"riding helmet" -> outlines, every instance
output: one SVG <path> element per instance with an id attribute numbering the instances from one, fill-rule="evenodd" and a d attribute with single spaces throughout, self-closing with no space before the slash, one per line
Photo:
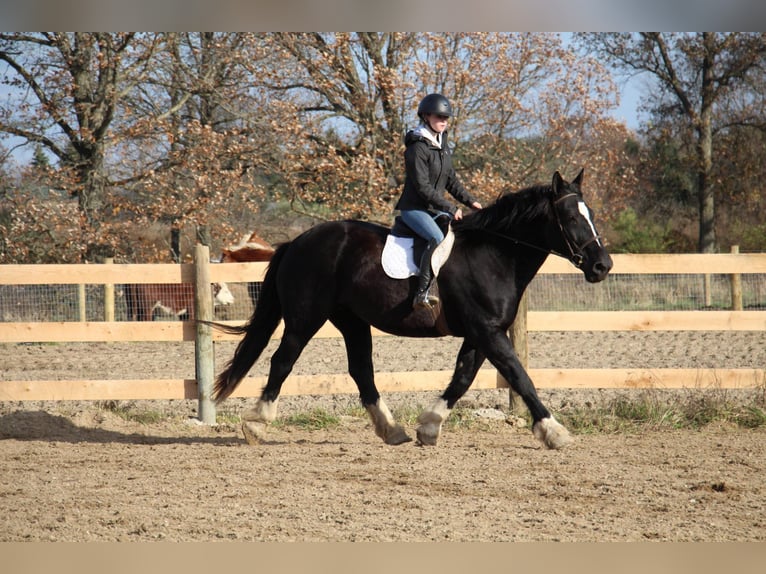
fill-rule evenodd
<path id="1" fill-rule="evenodd" d="M 419 104 L 417 113 L 419 118 L 423 119 L 425 114 L 433 114 L 442 115 L 450 117 L 453 115 L 452 107 L 448 99 L 442 95 L 435 92 L 424 97 Z"/>

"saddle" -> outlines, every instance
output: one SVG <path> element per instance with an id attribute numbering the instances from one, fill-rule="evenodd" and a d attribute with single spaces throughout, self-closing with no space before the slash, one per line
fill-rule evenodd
<path id="1" fill-rule="evenodd" d="M 419 264 L 427 242 L 406 225 L 400 216 L 396 216 L 392 227 L 386 239 L 381 259 L 382 267 L 388 276 L 395 279 L 406 279 L 419 273 Z M 434 277 L 436 278 L 441 267 L 447 261 L 454 242 L 454 235 L 450 227 L 450 218 L 446 215 L 439 215 L 434 219 L 446 237 L 433 252 L 431 260 Z"/>

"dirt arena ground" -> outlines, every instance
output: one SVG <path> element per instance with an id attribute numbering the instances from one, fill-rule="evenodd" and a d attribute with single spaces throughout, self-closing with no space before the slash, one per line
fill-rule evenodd
<path id="1" fill-rule="evenodd" d="M 273 427 L 266 445 L 248 447 L 237 426 L 226 422 L 213 427 L 196 424 L 194 401 L 133 401 L 117 407 L 85 402 L 41 403 L 0 403 L 0 517 L 0 541 L 208 541 L 212 540 L 307 541 L 766 541 L 766 432 L 716 424 L 697 430 L 643 430 L 617 434 L 578 434 L 569 449 L 546 451 L 514 417 L 482 418 L 473 424 L 446 429 L 438 447 L 426 448 L 410 443 L 395 447 L 383 445 L 363 416 L 342 415 L 340 426 L 311 431 L 292 426 Z M 762 333 L 533 333 L 530 342 L 531 367 L 764 367 L 766 352 Z M 193 346 L 186 344 L 103 344 L 71 345 L 4 345 L 0 354 L 0 380 L 23 379 L 193 377 Z M 375 364 L 379 370 L 451 369 L 459 341 L 376 339 Z M 296 367 L 295 373 L 344 372 L 345 361 L 339 340 L 313 340 Z M 346 414 L 357 399 L 346 395 L 331 397 L 282 397 L 281 415 L 307 412 L 317 407 Z M 540 396 L 554 413 L 610 399 L 614 391 L 541 391 Z M 479 412 L 497 412 L 507 408 L 507 391 L 470 391 L 462 405 Z M 404 393 L 385 397 L 394 410 L 430 404 L 436 394 Z M 120 408 L 163 414 L 148 423 L 120 415 Z M 238 399 L 225 404 L 230 413 L 247 407 L 252 400 Z M 230 358 L 234 344 L 217 344 L 219 361 Z M 261 360 L 251 373 L 265 374 L 269 360 Z"/>

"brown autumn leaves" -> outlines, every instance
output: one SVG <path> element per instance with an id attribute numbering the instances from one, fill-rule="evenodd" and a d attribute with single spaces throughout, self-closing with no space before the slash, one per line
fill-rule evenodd
<path id="1" fill-rule="evenodd" d="M 504 191 L 549 179 L 555 169 L 570 177 L 585 166 L 587 197 L 601 219 L 609 219 L 636 187 L 634 167 L 625 152 L 630 130 L 609 116 L 619 93 L 603 63 L 576 51 L 555 34 L 427 33 L 137 33 L 7 33 L 0 35 L 0 58 L 7 66 L 6 82 L 14 85 L 13 106 L 3 104 L 0 129 L 37 145 L 35 161 L 15 168 L 6 155 L 0 224 L 3 262 L 80 262 L 112 254 L 119 262 L 167 261 L 168 251 L 149 239 L 152 229 L 169 238 L 173 228 L 189 241 L 224 242 L 248 232 L 254 214 L 274 202 L 288 202 L 294 210 L 330 219 L 348 217 L 388 221 L 403 178 L 403 134 L 416 123 L 415 110 L 421 96 L 433 90 L 448 95 L 458 112 L 449 129 L 460 177 L 485 204 Z"/>

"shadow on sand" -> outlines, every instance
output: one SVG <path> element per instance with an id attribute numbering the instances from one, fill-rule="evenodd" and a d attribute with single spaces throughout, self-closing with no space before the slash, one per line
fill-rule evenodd
<path id="1" fill-rule="evenodd" d="M 246 444 L 243 438 L 229 434 L 220 436 L 194 436 L 193 431 L 187 436 L 182 435 L 183 429 L 179 429 L 179 436 L 157 436 L 135 432 L 130 433 L 98 428 L 79 426 L 65 416 L 51 414 L 44 411 L 18 411 L 0 416 L 0 440 L 42 441 L 76 443 L 119 443 L 149 445 L 166 444 L 192 444 L 233 445 Z"/>

